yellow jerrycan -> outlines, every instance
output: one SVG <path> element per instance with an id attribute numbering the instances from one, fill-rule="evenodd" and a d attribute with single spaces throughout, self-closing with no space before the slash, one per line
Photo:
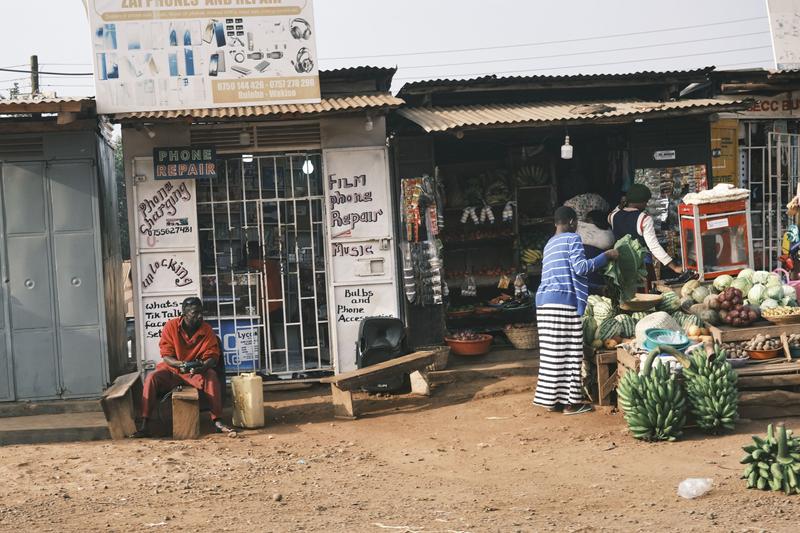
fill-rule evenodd
<path id="1" fill-rule="evenodd" d="M 263 383 L 261 377 L 255 373 L 245 373 L 231 378 L 233 401 L 233 425 L 239 427 L 251 429 L 263 427 L 265 425 L 264 414 Z"/>

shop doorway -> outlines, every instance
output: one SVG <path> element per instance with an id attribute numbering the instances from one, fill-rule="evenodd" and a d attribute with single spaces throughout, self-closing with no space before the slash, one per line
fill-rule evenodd
<path id="1" fill-rule="evenodd" d="M 219 159 L 216 179 L 199 180 L 197 185 L 201 272 L 206 318 L 221 336 L 228 372 L 255 371 L 282 378 L 303 378 L 333 371 L 329 339 L 322 161 L 319 151 L 250 156 L 246 154 Z"/>
<path id="2" fill-rule="evenodd" d="M 764 218 L 765 253 L 766 265 L 771 270 L 780 266 L 780 260 L 783 234 L 791 223 L 795 222 L 786 214 L 786 204 L 797 194 L 798 178 L 800 171 L 800 134 L 770 132 L 768 139 L 768 178 L 763 187 L 763 203 L 766 214 Z"/>

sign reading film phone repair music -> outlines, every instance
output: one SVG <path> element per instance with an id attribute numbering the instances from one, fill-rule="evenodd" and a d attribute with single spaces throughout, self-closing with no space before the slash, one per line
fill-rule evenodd
<path id="1" fill-rule="evenodd" d="M 90 22 L 94 64 L 97 108 L 103 114 L 257 105 L 320 102 L 320 94 L 312 0 L 84 0 Z"/>

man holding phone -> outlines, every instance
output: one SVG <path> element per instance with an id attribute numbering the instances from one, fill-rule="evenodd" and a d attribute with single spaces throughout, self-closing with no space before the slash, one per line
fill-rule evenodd
<path id="1" fill-rule="evenodd" d="M 209 398 L 211 406 L 211 418 L 218 432 L 230 432 L 234 430 L 222 422 L 223 411 L 220 379 L 214 369 L 221 354 L 217 337 L 209 324 L 204 321 L 202 301 L 196 297 L 188 297 L 182 303 L 182 315 L 168 321 L 163 328 L 159 345 L 162 359 L 158 364 L 155 371 L 148 375 L 144 382 L 142 404 L 142 424 L 133 437 L 138 438 L 151 436 L 150 419 L 161 395 L 180 385 L 188 385 L 197 389 Z"/>

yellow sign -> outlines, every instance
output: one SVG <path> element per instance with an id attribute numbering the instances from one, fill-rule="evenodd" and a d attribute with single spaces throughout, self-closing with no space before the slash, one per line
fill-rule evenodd
<path id="1" fill-rule="evenodd" d="M 711 125 L 712 174 L 714 184 L 723 183 L 729 183 L 737 187 L 739 186 L 738 157 L 738 120 L 732 119 L 730 120 L 719 120 Z"/>

